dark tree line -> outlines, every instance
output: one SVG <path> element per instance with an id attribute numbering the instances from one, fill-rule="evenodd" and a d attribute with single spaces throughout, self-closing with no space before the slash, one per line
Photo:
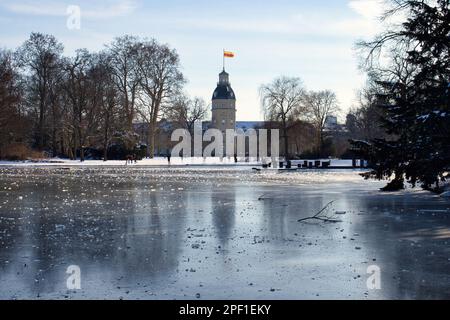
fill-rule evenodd
<path id="1" fill-rule="evenodd" d="M 48 156 L 56 156 L 85 159 L 85 152 L 94 150 L 107 160 L 111 150 L 119 148 L 127 152 L 133 152 L 139 142 L 133 126 L 136 121 L 147 124 L 148 130 L 145 152 L 151 158 L 154 153 L 158 121 L 166 115 L 175 120 L 189 115 L 180 113 L 180 101 L 184 98 L 183 87 L 185 80 L 180 70 L 179 56 L 174 49 L 153 39 L 145 40 L 130 36 L 125 36 L 117 38 L 100 52 L 90 52 L 85 49 L 80 49 L 71 57 L 64 56 L 64 46 L 53 36 L 39 33 L 32 33 L 27 41 L 15 51 L 0 50 L 0 157 L 17 156 L 17 149 L 27 148 L 47 153 Z M 202 103 L 203 110 L 207 107 Z"/>
<path id="2" fill-rule="evenodd" d="M 381 123 L 386 132 L 384 137 L 374 138 L 354 143 L 373 164 L 374 169 L 368 176 L 378 179 L 392 179 L 385 190 L 397 190 L 403 188 L 406 181 L 414 185 L 419 184 L 426 188 L 439 190 L 447 179 L 450 166 L 450 6 L 448 0 L 426 1 L 397 0 L 386 14 L 385 19 L 392 15 L 405 14 L 407 18 L 400 28 L 392 27 L 372 41 L 360 44 L 368 53 L 365 67 L 369 73 L 373 100 L 380 112 Z"/>
<path id="3" fill-rule="evenodd" d="M 23 98 L 22 94 L 23 90 L 23 83 L 19 74 L 14 66 L 13 57 L 12 53 L 7 51 L 0 51 L 0 158 L 5 157 L 5 147 L 13 142 L 22 143 L 26 135 L 26 129 L 29 124 L 26 120 L 22 102 Z"/>

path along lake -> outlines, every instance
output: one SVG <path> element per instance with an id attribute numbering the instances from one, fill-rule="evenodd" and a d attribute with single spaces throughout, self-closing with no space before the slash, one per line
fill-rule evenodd
<path id="1" fill-rule="evenodd" d="M 269 171 L 257 173 L 246 167 L 236 168 L 206 167 L 188 168 L 96 167 L 1 167 L 0 172 L 0 299 L 318 299 L 450 299 L 450 201 L 419 189 L 387 194 L 378 192 L 385 182 L 363 180 L 357 170 L 284 172 Z M 326 211 L 343 221 L 337 223 L 315 222 L 299 223 L 299 219 L 314 215 L 331 201 L 335 201 Z M 72 265 L 79 266 L 81 271 L 81 290 L 68 290 L 66 284 L 68 277 L 67 268 Z M 381 289 L 372 290 L 367 287 L 368 269 L 374 266 L 379 268 Z"/>

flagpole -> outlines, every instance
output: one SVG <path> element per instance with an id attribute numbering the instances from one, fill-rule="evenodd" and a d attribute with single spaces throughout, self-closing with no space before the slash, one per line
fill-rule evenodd
<path id="1" fill-rule="evenodd" d="M 223 71 L 225 71 L 225 49 L 223 49 Z"/>

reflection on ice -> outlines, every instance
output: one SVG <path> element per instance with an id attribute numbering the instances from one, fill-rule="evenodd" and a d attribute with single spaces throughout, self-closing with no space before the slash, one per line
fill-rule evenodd
<path id="1" fill-rule="evenodd" d="M 195 299 L 198 293 L 203 298 L 295 299 L 398 298 L 450 298 L 450 253 L 448 244 L 450 232 L 450 202 L 425 192 L 411 191 L 384 195 L 377 191 L 382 183 L 362 180 L 357 171 L 313 171 L 293 173 L 264 172 L 256 173 L 246 168 L 217 168 L 213 167 L 185 168 L 38 168 L 2 168 L 0 179 L 0 298 L 54 298 Z M 301 224 L 296 221 L 316 212 L 334 199 L 332 210 L 346 212 L 339 224 L 312 223 Z M 80 291 L 68 291 L 66 287 L 66 268 L 70 265 L 80 265 L 82 278 Z M 367 267 L 378 265 L 382 273 L 382 290 L 369 290 L 366 285 Z"/>

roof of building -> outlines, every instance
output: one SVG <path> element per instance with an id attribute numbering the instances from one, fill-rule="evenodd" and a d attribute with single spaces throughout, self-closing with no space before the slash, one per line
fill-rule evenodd
<path id="1" fill-rule="evenodd" d="M 213 94 L 212 100 L 234 100 L 236 99 L 235 94 L 230 84 L 218 84 Z"/>
<path id="2" fill-rule="evenodd" d="M 264 126 L 265 122 L 263 121 L 237 121 L 236 124 L 236 128 L 239 129 L 243 129 L 244 131 L 250 129 L 256 129 L 261 128 Z"/>

